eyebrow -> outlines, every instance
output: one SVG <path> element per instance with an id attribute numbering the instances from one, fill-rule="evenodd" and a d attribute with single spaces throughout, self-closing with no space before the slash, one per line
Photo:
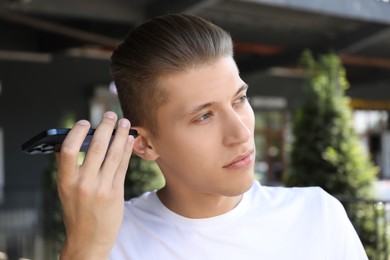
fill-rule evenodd
<path id="1" fill-rule="evenodd" d="M 238 90 L 235 95 L 237 95 L 243 91 L 248 89 L 249 85 L 248 87 L 248 84 L 244 83 Z"/>
<path id="2" fill-rule="evenodd" d="M 197 113 L 202 110 L 211 106 L 215 103 L 213 102 L 207 102 L 209 103 L 202 104 L 198 106 L 197 106 L 190 112 L 186 115 L 192 115 Z M 236 96 L 243 91 L 247 90 L 249 86 L 245 83 L 236 91 L 237 92 L 233 95 Z"/>

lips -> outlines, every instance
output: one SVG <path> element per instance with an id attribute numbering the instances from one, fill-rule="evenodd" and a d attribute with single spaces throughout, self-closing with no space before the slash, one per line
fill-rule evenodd
<path id="1" fill-rule="evenodd" d="M 251 164 L 252 164 L 253 160 L 253 150 L 251 150 L 239 156 L 234 159 L 229 163 L 222 168 L 225 168 L 238 169 L 246 167 Z"/>

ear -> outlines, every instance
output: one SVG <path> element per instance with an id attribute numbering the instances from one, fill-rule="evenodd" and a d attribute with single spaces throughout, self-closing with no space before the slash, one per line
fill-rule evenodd
<path id="1" fill-rule="evenodd" d="M 140 157 L 146 160 L 154 161 L 155 160 L 159 157 L 156 150 L 154 148 L 152 140 L 151 135 L 148 131 L 143 128 L 139 127 L 136 128 L 138 135 L 134 141 L 133 152 L 137 154 Z"/>

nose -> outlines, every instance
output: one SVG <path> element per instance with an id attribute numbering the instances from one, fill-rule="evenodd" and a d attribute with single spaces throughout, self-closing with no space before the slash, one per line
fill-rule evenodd
<path id="1" fill-rule="evenodd" d="M 223 143 L 228 146 L 245 143 L 251 138 L 252 134 L 252 129 L 254 126 L 253 110 L 251 113 L 239 113 L 233 109 L 232 109 L 225 115 L 222 126 L 223 136 Z"/>

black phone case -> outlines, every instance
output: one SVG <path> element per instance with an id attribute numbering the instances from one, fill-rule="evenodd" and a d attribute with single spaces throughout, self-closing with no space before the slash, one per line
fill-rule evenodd
<path id="1" fill-rule="evenodd" d="M 44 131 L 33 137 L 29 140 L 22 144 L 22 151 L 31 154 L 48 154 L 60 151 L 61 145 L 67 135 L 71 129 L 67 128 L 54 128 L 56 129 L 51 129 Z M 88 133 L 80 149 L 80 152 L 85 152 L 88 148 L 93 136 L 95 129 L 90 128 Z M 136 130 L 130 128 L 130 135 L 137 136 Z M 115 133 L 114 129 L 113 136 Z"/>

